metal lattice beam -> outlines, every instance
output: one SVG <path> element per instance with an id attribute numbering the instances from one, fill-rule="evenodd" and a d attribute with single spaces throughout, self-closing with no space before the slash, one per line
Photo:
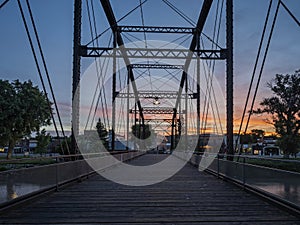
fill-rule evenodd
<path id="1" fill-rule="evenodd" d="M 145 107 L 142 109 L 143 111 L 144 116 L 146 114 L 173 114 L 174 110 L 173 108 L 169 107 Z M 136 112 L 135 110 L 131 110 L 130 113 L 134 113 Z"/>
<path id="2" fill-rule="evenodd" d="M 160 119 L 156 118 L 154 119 L 145 119 L 145 123 L 159 123 L 161 124 L 166 123 L 172 125 L 172 119 L 164 119 L 166 118 Z M 178 123 L 180 120 L 181 119 L 177 119 L 176 122 Z"/>
<path id="3" fill-rule="evenodd" d="M 130 68 L 137 69 L 176 69 L 183 70 L 183 65 L 176 65 L 160 64 L 134 64 L 130 65 L 132 67 Z"/>
<path id="4" fill-rule="evenodd" d="M 167 27 L 149 26 L 119 26 L 116 28 L 120 31 L 118 32 L 137 32 L 156 33 L 168 33 L 185 34 L 192 34 L 194 33 L 196 29 L 195 28 L 181 27 Z"/>
<path id="5" fill-rule="evenodd" d="M 116 57 L 123 58 L 125 53 L 127 58 L 156 59 L 189 59 L 189 60 L 193 59 L 197 59 L 198 54 L 201 59 L 210 60 L 222 60 L 226 59 L 226 49 L 216 50 L 193 50 L 193 52 L 185 49 L 167 49 L 145 48 L 127 48 L 123 47 L 115 49 L 117 52 Z M 81 46 L 81 56 L 86 57 L 113 57 L 113 48 L 89 47 L 85 46 Z M 126 64 L 129 65 L 131 64 Z"/>
<path id="6" fill-rule="evenodd" d="M 138 97 L 141 98 L 145 99 L 149 98 L 156 99 L 154 98 L 163 99 L 177 99 L 178 95 L 178 92 L 162 91 L 138 91 Z M 125 93 L 119 92 L 121 93 L 117 93 L 117 98 L 127 98 L 127 97 L 131 98 L 135 98 L 135 94 L 133 93 Z M 188 94 L 188 98 L 192 99 L 194 98 L 194 94 Z M 182 98 L 184 98 L 187 96 L 184 94 L 182 94 Z"/>

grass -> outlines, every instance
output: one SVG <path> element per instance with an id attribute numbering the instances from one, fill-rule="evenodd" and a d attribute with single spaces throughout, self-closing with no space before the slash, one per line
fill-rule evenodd
<path id="1" fill-rule="evenodd" d="M 0 171 L 4 171 L 14 169 L 26 168 L 31 167 L 37 166 L 46 165 L 52 164 L 56 162 L 54 159 L 50 158 L 31 158 L 20 157 L 16 158 L 12 158 L 11 160 L 6 160 L 1 158 L 0 163 Z"/>
<path id="2" fill-rule="evenodd" d="M 289 171 L 296 172 L 300 173 L 300 161 L 298 158 L 297 160 L 298 162 L 294 162 L 295 159 L 291 159 L 289 160 L 294 160 L 289 162 L 288 159 L 284 161 L 275 160 L 263 159 L 246 158 L 246 160 L 245 162 L 249 164 L 262 166 L 266 167 L 279 169 Z"/>

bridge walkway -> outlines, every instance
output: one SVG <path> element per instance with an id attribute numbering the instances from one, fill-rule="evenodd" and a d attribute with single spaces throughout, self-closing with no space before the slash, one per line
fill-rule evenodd
<path id="1" fill-rule="evenodd" d="M 211 225 L 220 224 L 236 224 L 263 225 L 300 224 L 300 219 L 264 201 L 255 195 L 246 192 L 234 185 L 218 179 L 206 173 L 197 171 L 194 167 L 188 164 L 173 177 L 163 182 L 153 185 L 142 187 L 134 187 L 117 184 L 105 179 L 99 175 L 95 175 L 84 181 L 70 186 L 18 208 L 11 210 L 0 216 L 0 224 L 57 224 L 61 225 L 74 224 L 149 224 L 153 225 L 158 224 L 207 224 Z M 163 159 L 164 155 L 152 155 L 148 154 L 131 161 L 132 164 L 139 165 L 153 163 Z"/>

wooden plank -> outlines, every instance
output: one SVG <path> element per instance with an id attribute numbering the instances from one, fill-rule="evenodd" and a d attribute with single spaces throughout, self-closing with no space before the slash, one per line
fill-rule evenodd
<path id="1" fill-rule="evenodd" d="M 186 165 L 180 172 L 171 178 L 164 182 L 154 185 L 142 187 L 133 187 L 120 185 L 104 179 L 101 175 L 94 176 L 83 182 L 76 184 L 56 193 L 54 193 L 22 208 L 12 210 L 0 217 L 0 224 L 105 224 L 200 224 L 273 224 L 277 225 L 282 224 L 300 224 L 299 218 L 289 214 L 275 207 L 255 196 L 244 191 L 233 185 L 217 179 L 212 176 L 205 173 L 199 172 L 192 166 Z M 132 164 L 154 163 L 164 158 L 166 156 L 154 155 L 146 155 L 138 159 L 131 161 Z"/>

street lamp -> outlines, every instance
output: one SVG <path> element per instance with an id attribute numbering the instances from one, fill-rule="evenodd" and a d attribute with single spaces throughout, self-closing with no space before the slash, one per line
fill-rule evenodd
<path id="1" fill-rule="evenodd" d="M 160 103 L 159 98 L 157 97 L 155 97 L 153 103 L 155 105 L 159 105 Z"/>

